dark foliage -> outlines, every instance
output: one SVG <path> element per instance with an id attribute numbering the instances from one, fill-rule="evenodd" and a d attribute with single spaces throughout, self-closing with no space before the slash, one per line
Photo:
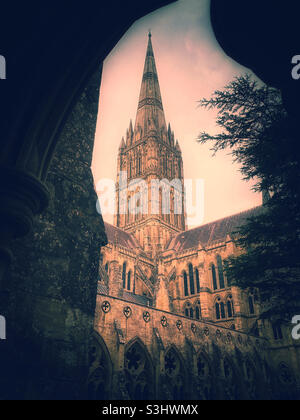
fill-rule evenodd
<path id="1" fill-rule="evenodd" d="M 226 273 L 232 283 L 244 288 L 258 288 L 263 306 L 262 317 L 277 317 L 290 320 L 292 315 L 300 313 L 300 150 L 299 129 L 296 122 L 288 116 L 283 107 L 280 93 L 275 89 L 259 85 L 248 75 L 237 78 L 221 91 L 216 91 L 209 100 L 204 99 L 199 102 L 201 107 L 218 110 L 217 124 L 221 129 L 221 133 L 214 136 L 204 133 L 199 134 L 199 143 L 211 142 L 214 153 L 229 148 L 234 161 L 239 163 L 245 180 L 254 179 L 256 183 L 254 189 L 262 192 L 270 198 L 263 208 L 260 215 L 251 219 L 233 235 L 244 252 L 240 256 L 229 258 L 226 265 Z"/>

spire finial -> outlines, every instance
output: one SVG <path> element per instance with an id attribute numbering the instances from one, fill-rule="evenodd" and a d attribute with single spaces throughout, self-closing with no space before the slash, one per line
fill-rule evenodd
<path id="1" fill-rule="evenodd" d="M 151 29 L 149 29 L 148 33 L 148 37 L 151 38 L 152 36 Z"/>

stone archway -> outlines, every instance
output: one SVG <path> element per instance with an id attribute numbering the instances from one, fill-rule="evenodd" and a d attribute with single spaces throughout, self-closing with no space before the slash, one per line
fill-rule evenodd
<path id="1" fill-rule="evenodd" d="M 197 357 L 197 370 L 196 387 L 197 387 L 196 391 L 197 399 L 204 401 L 214 400 L 213 387 L 213 371 L 208 356 L 202 352 L 200 352 Z"/>
<path id="2" fill-rule="evenodd" d="M 154 398 L 154 370 L 152 361 L 147 349 L 140 339 L 137 338 L 127 345 L 124 358 L 125 358 L 124 368 L 126 381 L 126 389 L 131 400 L 149 400 Z"/>
<path id="3" fill-rule="evenodd" d="M 172 346 L 166 351 L 164 360 L 165 366 L 165 379 L 164 384 L 165 392 L 167 399 L 176 400 L 183 400 L 187 397 L 188 391 L 186 388 L 187 383 L 186 378 L 186 371 L 182 357 L 180 353 L 175 346 Z"/>
<path id="4" fill-rule="evenodd" d="M 88 389 L 88 400 L 107 400 L 111 399 L 112 377 L 112 364 L 109 352 L 105 343 L 101 336 L 95 332 L 94 334 L 93 341 L 90 348 L 90 353 L 89 357 L 90 361 L 90 370 L 87 387 Z"/>

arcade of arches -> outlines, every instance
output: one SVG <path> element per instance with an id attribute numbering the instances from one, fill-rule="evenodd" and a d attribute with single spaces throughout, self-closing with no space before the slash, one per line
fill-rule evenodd
<path id="1" fill-rule="evenodd" d="M 6 317 L 9 340 L 0 340 L 0 399 L 21 399 L 140 398 L 163 396 L 167 399 L 196 395 L 200 399 L 250 397 L 261 396 L 262 388 L 276 397 L 292 397 L 297 387 L 296 371 L 300 369 L 295 344 L 291 346 L 290 359 L 286 360 L 286 341 L 291 345 L 288 330 L 277 323 L 269 326 L 272 364 L 265 363 L 263 340 L 248 334 L 250 342 L 230 315 L 239 316 L 240 308 L 228 307 L 228 300 L 239 306 L 234 292 L 224 293 L 222 279 L 218 278 L 218 262 L 215 254 L 210 255 L 212 265 L 205 267 L 188 256 L 176 272 L 170 270 L 164 281 L 161 270 L 153 276 L 151 262 L 145 256 L 143 261 L 129 249 L 124 256 L 129 268 L 135 264 L 136 270 L 132 272 L 143 280 L 138 302 L 129 300 L 137 289 L 133 274 L 122 297 L 116 298 L 122 289 L 122 275 L 114 259 L 109 258 L 108 275 L 115 273 L 117 281 L 110 284 L 108 297 L 107 290 L 109 277 L 100 266 L 101 282 L 99 282 L 99 248 L 108 243 L 101 218 L 95 216 L 95 195 L 90 169 L 98 103 L 101 63 L 134 21 L 170 1 L 127 2 L 121 13 L 116 13 L 125 3 L 119 1 L 101 2 L 97 1 L 75 2 L 69 7 L 57 0 L 39 2 L 19 2 L 17 15 L 14 1 L 2 4 L 1 43 L 7 63 L 7 80 L 1 81 L 1 94 L 0 199 L 1 204 L 0 237 L 0 292 L 1 314 Z M 250 67 L 264 80 L 281 89 L 291 115 L 299 111 L 299 90 L 283 77 L 277 58 L 281 50 L 286 59 L 281 63 L 290 63 L 298 37 L 280 33 L 280 42 L 274 42 L 274 37 L 279 34 L 276 18 L 263 19 L 263 25 L 258 21 L 263 7 L 261 1 L 251 1 L 253 15 L 244 13 L 244 3 L 240 6 L 234 1 L 221 2 L 212 0 L 213 22 L 219 40 L 236 60 Z M 207 285 L 203 286 L 203 268 L 216 301 L 210 302 L 211 313 L 192 292 L 198 292 L 198 274 L 203 293 L 209 293 Z M 242 301 L 247 303 L 244 310 L 251 319 L 255 306 L 248 290 Z M 170 293 L 173 298 L 161 312 L 152 306 L 165 302 Z M 239 50 L 236 41 L 239 31 L 248 44 Z M 189 278 L 189 262 L 195 269 L 194 284 Z M 178 158 L 177 174 L 182 175 L 178 149 L 172 151 Z M 291 24 L 293 12 L 287 20 L 287 27 L 297 29 L 297 25 Z M 183 220 L 175 220 L 171 230 L 177 229 Z M 276 50 L 272 58 L 266 53 L 275 46 Z M 193 310 L 185 317 L 184 304 Z M 204 319 L 218 320 L 219 328 Z M 98 289 L 96 319 L 94 320 L 97 285 Z M 154 279 L 162 286 L 157 294 Z M 111 257 L 116 251 L 110 241 Z M 99 334 L 93 338 L 94 324 Z M 276 13 L 276 4 L 268 12 Z M 174 386 L 170 388 L 170 378 L 174 379 Z"/>

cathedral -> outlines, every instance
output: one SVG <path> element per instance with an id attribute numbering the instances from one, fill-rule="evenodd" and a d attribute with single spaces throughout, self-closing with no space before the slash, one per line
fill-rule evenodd
<path id="1" fill-rule="evenodd" d="M 88 383 L 90 399 L 153 400 L 226 400 L 296 398 L 299 393 L 300 352 L 292 338 L 290 325 L 260 320 L 259 292 L 255 290 L 242 290 L 230 284 L 225 274 L 224 265 L 227 258 L 242 252 L 237 246 L 235 232 L 250 217 L 264 211 L 263 205 L 191 230 L 187 230 L 184 192 L 184 168 L 180 145 L 170 125 L 166 123 L 151 37 L 149 33 L 145 62 L 135 123 L 130 122 L 126 135 L 121 141 L 118 157 L 118 177 L 116 185 L 116 212 L 114 225 L 105 223 L 108 244 L 101 249 L 98 288 L 90 371 Z"/>

